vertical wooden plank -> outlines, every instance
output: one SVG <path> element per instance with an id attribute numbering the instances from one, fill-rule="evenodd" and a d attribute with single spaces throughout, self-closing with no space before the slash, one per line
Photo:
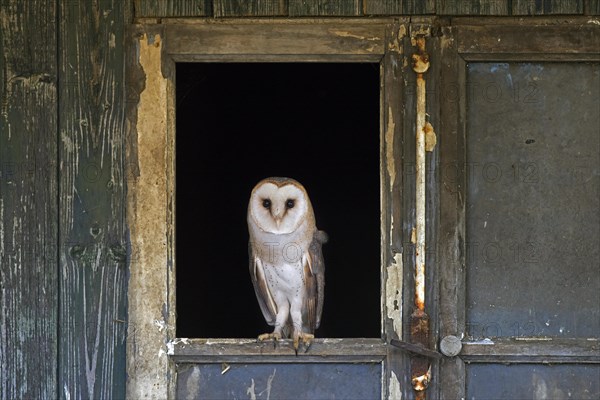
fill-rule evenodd
<path id="1" fill-rule="evenodd" d="M 215 17 L 241 17 L 252 16 L 256 17 L 261 16 L 283 16 L 287 15 L 287 0 L 257 0 L 253 1 L 235 0 L 214 0 L 214 11 Z"/>
<path id="2" fill-rule="evenodd" d="M 583 0 L 546 0 L 542 1 L 536 0 L 513 0 L 512 5 L 512 15 L 530 15 L 575 14 L 583 14 Z"/>
<path id="3" fill-rule="evenodd" d="M 426 280 L 426 311 L 430 318 L 429 326 L 430 332 L 429 336 L 430 340 L 429 347 L 435 350 L 439 341 L 439 284 L 439 252 L 438 244 L 439 222 L 439 164 L 439 148 L 437 144 L 440 122 L 440 94 L 439 79 L 441 67 L 439 37 L 430 36 L 425 39 L 430 60 L 430 67 L 425 75 L 426 83 L 426 100 L 427 120 L 433 128 L 432 136 L 426 137 L 426 246 L 425 250 Z M 436 398 L 430 394 L 435 391 L 439 383 L 439 362 L 431 362 L 432 380 L 427 391 L 431 398 Z M 436 143 L 431 147 L 427 145 L 432 143 Z"/>
<path id="4" fill-rule="evenodd" d="M 164 56 L 163 39 L 165 35 L 163 26 L 140 26 L 134 38 L 135 51 L 129 53 L 135 58 L 128 67 L 131 100 L 128 104 L 128 133 L 127 164 L 129 173 L 127 199 L 127 211 L 132 251 L 129 282 L 129 338 L 127 342 L 127 398 L 136 399 L 148 398 L 152 399 L 175 398 L 175 365 L 169 360 L 167 343 L 175 337 L 175 289 L 174 230 L 175 211 L 174 190 L 175 91 L 174 82 L 175 66 L 173 60 Z"/>
<path id="5" fill-rule="evenodd" d="M 584 11 L 586 15 L 600 15 L 600 0 L 585 0 L 584 7 Z"/>
<path id="6" fill-rule="evenodd" d="M 465 166 L 464 149 L 466 89 L 465 62 L 458 54 L 455 40 L 456 36 L 456 28 L 446 27 L 440 40 L 440 114 L 438 144 L 440 156 L 440 167 L 439 207 L 440 219 L 438 236 L 439 316 L 439 337 L 454 335 L 461 338 L 465 328 L 465 278 L 464 269 L 466 245 L 464 227 L 465 205 Z M 464 382 L 465 366 L 459 357 L 442 359 L 440 367 L 440 398 L 464 398 L 465 394 Z"/>
<path id="7" fill-rule="evenodd" d="M 212 0 L 134 0 L 135 14 L 136 18 L 154 17 L 158 18 L 167 17 L 193 17 L 210 16 L 211 12 Z"/>
<path id="8" fill-rule="evenodd" d="M 0 27 L 0 213 L 0 399 L 35 398 L 56 398 L 57 322 L 57 187 L 55 158 L 57 153 L 56 42 L 56 8 L 54 0 L 3 0 L 1 4 Z"/>
<path id="9" fill-rule="evenodd" d="M 396 15 L 403 14 L 407 15 L 412 14 L 431 14 L 435 13 L 436 0 L 363 0 L 363 10 L 365 15 Z"/>
<path id="10" fill-rule="evenodd" d="M 436 13 L 439 15 L 493 15 L 504 16 L 509 15 L 509 0 L 504 0 L 437 0 L 436 9 Z"/>
<path id="11" fill-rule="evenodd" d="M 407 65 L 405 61 L 404 44 L 406 40 L 407 24 L 397 21 L 386 30 L 386 52 L 382 61 L 381 115 L 382 146 L 381 163 L 382 183 L 382 264 L 383 322 L 384 338 L 388 342 L 392 339 L 405 339 L 406 304 L 411 302 L 412 297 L 407 296 L 406 289 L 407 268 L 411 265 L 406 263 L 407 255 L 410 251 L 404 231 L 408 216 L 405 214 L 406 182 L 411 180 L 404 158 L 406 124 L 405 83 Z M 406 354 L 397 350 L 391 349 L 386 360 L 387 398 L 405 398 L 411 389 L 410 378 L 407 372 L 408 358 Z"/>
<path id="12" fill-rule="evenodd" d="M 118 0 L 80 0 L 60 2 L 59 17 L 59 138 L 60 263 L 59 358 L 58 385 L 61 398 L 125 398 L 125 368 L 127 247 L 124 214 L 123 144 L 124 140 L 124 29 L 130 18 L 129 2 Z"/>
<path id="13" fill-rule="evenodd" d="M 363 12 L 361 0 L 289 0 L 289 16 L 361 16 Z"/>

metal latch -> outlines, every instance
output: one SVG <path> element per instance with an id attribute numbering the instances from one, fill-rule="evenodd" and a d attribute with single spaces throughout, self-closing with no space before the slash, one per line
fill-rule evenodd
<path id="1" fill-rule="evenodd" d="M 420 344 L 409 343 L 401 340 L 392 339 L 390 342 L 391 345 L 409 353 L 420 356 L 426 357 L 427 358 L 440 359 L 444 356 L 442 354 L 434 350 L 429 349 Z"/>
<path id="2" fill-rule="evenodd" d="M 458 355 L 462 349 L 462 342 L 457 336 L 449 335 L 443 338 L 440 342 L 440 352 L 435 351 L 425 347 L 421 344 L 410 343 L 395 339 L 390 340 L 391 345 L 411 354 L 433 359 L 440 359 L 444 356 L 449 357 L 454 357 Z"/>

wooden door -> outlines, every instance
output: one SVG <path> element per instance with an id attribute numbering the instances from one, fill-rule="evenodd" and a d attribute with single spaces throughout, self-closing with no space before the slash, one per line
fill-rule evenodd
<path id="1" fill-rule="evenodd" d="M 582 20 L 570 21 L 565 25 L 540 22 L 539 26 L 499 23 L 479 25 L 467 20 L 446 31 L 443 39 L 442 77 L 441 88 L 447 95 L 442 103 L 440 246 L 443 252 L 440 268 L 440 349 L 448 355 L 440 364 L 440 398 L 492 399 L 555 398 L 591 399 L 600 396 L 600 240 L 600 74 L 598 29 Z"/>

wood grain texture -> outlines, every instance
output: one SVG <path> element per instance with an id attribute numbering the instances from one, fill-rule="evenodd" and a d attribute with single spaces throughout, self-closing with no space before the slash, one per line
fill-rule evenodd
<path id="1" fill-rule="evenodd" d="M 363 11 L 364 15 L 398 15 L 402 14 L 406 15 L 413 14 L 419 15 L 428 14 L 435 14 L 436 0 L 363 0 Z"/>
<path id="2" fill-rule="evenodd" d="M 583 0 L 549 0 L 544 1 L 528 0 L 512 0 L 512 15 L 550 15 L 571 14 L 569 15 L 583 14 Z"/>
<path id="3" fill-rule="evenodd" d="M 465 276 L 463 267 L 465 260 L 465 240 L 464 223 L 465 203 L 462 191 L 466 183 L 463 154 L 465 129 L 464 125 L 465 91 L 465 64 L 457 52 L 455 28 L 445 27 L 440 42 L 440 79 L 439 83 L 441 102 L 439 108 L 440 118 L 438 128 L 438 143 L 440 155 L 439 198 L 438 252 L 439 302 L 438 308 L 439 322 L 438 331 L 440 337 L 451 335 L 461 336 L 465 329 Z M 439 377 L 440 398 L 465 398 L 464 376 L 464 362 L 459 358 L 442 359 Z"/>
<path id="4" fill-rule="evenodd" d="M 303 20 L 293 23 L 268 23 L 238 22 L 230 24 L 199 24 L 165 25 L 166 51 L 173 56 L 176 61 L 190 61 L 214 57 L 222 59 L 234 57 L 236 61 L 248 61 L 248 58 L 257 57 L 274 56 L 282 62 L 282 56 L 297 56 L 301 59 L 307 59 L 311 55 L 329 58 L 342 56 L 354 56 L 362 61 L 379 61 L 384 51 L 384 24 L 371 19 L 351 24 L 336 21 L 321 23 Z"/>
<path id="5" fill-rule="evenodd" d="M 490 15 L 505 16 L 510 15 L 509 10 L 509 0 L 437 0 L 436 7 L 436 14 L 441 15 Z"/>
<path id="6" fill-rule="evenodd" d="M 362 16 L 362 7 L 361 0 L 289 0 L 289 16 L 293 17 L 302 16 Z"/>
<path id="7" fill-rule="evenodd" d="M 458 51 L 468 59 L 485 54 L 495 53 L 491 56 L 496 58 L 500 54 L 506 55 L 507 59 L 525 54 L 536 55 L 543 59 L 550 59 L 561 53 L 571 59 L 588 55 L 597 59 L 600 46 L 600 38 L 597 25 L 579 20 L 550 25 L 536 25 L 517 22 L 512 24 L 479 26 L 462 26 L 458 27 L 457 41 Z M 552 42 L 552 47 L 547 46 Z M 521 39 L 527 36 L 527 40 Z"/>
<path id="8" fill-rule="evenodd" d="M 256 17 L 261 16 L 283 16 L 287 15 L 287 0 L 256 0 L 252 1 L 240 0 L 214 0 L 214 17 L 247 17 L 252 16 Z"/>
<path id="9" fill-rule="evenodd" d="M 125 371 L 127 247 L 124 206 L 123 144 L 124 140 L 124 29 L 130 16 L 129 3 L 118 0 L 94 1 L 61 1 L 59 12 L 59 103 L 60 220 L 60 307 L 58 387 L 63 398 L 125 398 Z"/>
<path id="10" fill-rule="evenodd" d="M 600 360 L 600 343 L 598 339 L 578 338 L 528 338 L 524 340 L 517 338 L 497 338 L 484 342 L 465 342 L 461 351 L 461 358 L 473 362 L 518 363 L 550 363 L 554 364 L 567 363 L 585 363 L 598 364 Z"/>
<path id="11" fill-rule="evenodd" d="M 600 15 L 600 0 L 584 0 L 584 11 L 586 15 Z"/>
<path id="12" fill-rule="evenodd" d="M 211 16 L 212 12 L 212 0 L 133 0 L 135 9 L 135 18 L 145 18 L 154 17 L 158 18 L 175 17 L 188 17 Z"/>
<path id="13" fill-rule="evenodd" d="M 57 206 L 56 145 L 57 110 L 55 2 L 50 0 L 3 0 L 0 25 L 0 172 L 0 399 L 35 398 L 56 398 L 57 318 Z"/>
<path id="14" fill-rule="evenodd" d="M 172 342 L 172 351 L 170 355 L 176 363 L 226 363 L 255 362 L 259 356 L 262 362 L 285 363 L 304 363 L 308 362 L 321 363 L 333 363 L 346 362 L 350 363 L 381 362 L 387 354 L 386 344 L 380 339 L 316 339 L 312 341 L 309 349 L 306 353 L 300 352 L 296 356 L 291 340 L 284 339 L 276 347 L 270 342 L 258 342 L 254 339 L 177 339 Z"/>
<path id="15" fill-rule="evenodd" d="M 408 28 L 407 24 L 395 23 L 388 27 L 385 36 L 387 50 L 382 61 L 381 94 L 381 121 L 382 149 L 381 153 L 382 193 L 382 251 L 383 311 L 383 333 L 387 343 L 392 339 L 403 339 L 406 317 L 405 301 L 406 297 L 406 254 L 411 251 L 405 246 L 406 238 L 403 232 L 405 217 L 404 201 L 406 196 L 405 185 L 409 178 L 403 158 L 403 153 L 406 130 L 406 105 L 404 77 L 407 72 L 405 61 L 404 45 Z M 404 373 L 408 365 L 408 354 L 391 349 L 385 362 L 385 369 L 391 372 L 386 374 L 386 388 L 389 398 L 406 398 L 411 389 L 409 374 Z"/>

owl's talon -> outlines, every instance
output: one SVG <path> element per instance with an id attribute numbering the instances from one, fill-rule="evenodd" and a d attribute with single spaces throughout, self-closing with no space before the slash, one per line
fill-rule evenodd
<path id="1" fill-rule="evenodd" d="M 273 339 L 275 347 L 277 340 L 280 340 L 281 338 L 281 334 L 274 332 L 272 333 L 268 333 L 262 334 L 258 336 L 258 341 L 264 341 L 269 339 Z"/>
<path id="2" fill-rule="evenodd" d="M 314 335 L 312 334 L 306 333 L 300 332 L 302 333 L 294 333 L 293 338 L 293 344 L 296 355 L 298 354 L 298 350 L 300 342 L 301 339 L 303 341 L 302 342 L 305 346 L 304 353 L 306 353 L 310 347 L 311 343 L 312 343 L 312 339 L 314 339 Z"/>

